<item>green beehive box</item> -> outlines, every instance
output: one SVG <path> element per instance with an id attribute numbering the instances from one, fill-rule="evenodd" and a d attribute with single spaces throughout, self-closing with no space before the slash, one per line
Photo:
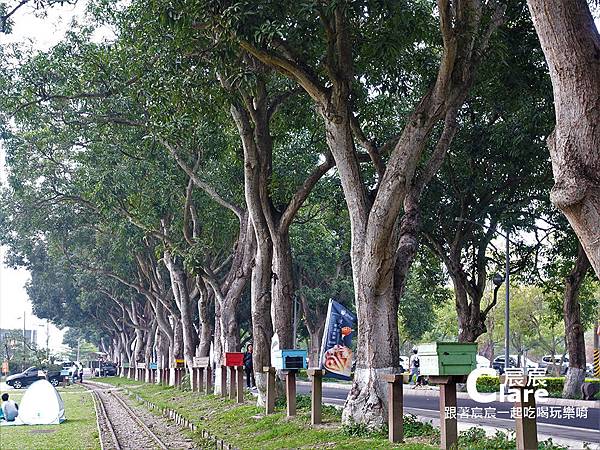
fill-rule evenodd
<path id="1" fill-rule="evenodd" d="M 467 375 L 476 368 L 476 360 L 477 344 L 473 343 L 443 342 L 436 342 L 419 345 L 418 349 L 418 353 L 420 365 L 420 374 L 431 376 L 462 375 Z"/>

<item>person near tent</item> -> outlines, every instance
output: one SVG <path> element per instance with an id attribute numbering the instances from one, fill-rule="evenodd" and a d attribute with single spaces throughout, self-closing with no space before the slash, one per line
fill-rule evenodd
<path id="1" fill-rule="evenodd" d="M 247 345 L 246 351 L 243 358 L 244 367 L 246 378 L 246 383 L 248 390 L 256 386 L 255 378 L 253 370 L 253 346 L 251 343 Z"/>
<path id="2" fill-rule="evenodd" d="M 13 422 L 19 414 L 18 409 L 18 404 L 12 400 L 9 399 L 9 395 L 5 392 L 2 396 L 2 403 L 1 410 L 3 419 L 9 422 Z"/>
<path id="3" fill-rule="evenodd" d="M 80 383 L 83 383 L 83 367 L 82 363 L 79 367 L 79 379 Z"/>

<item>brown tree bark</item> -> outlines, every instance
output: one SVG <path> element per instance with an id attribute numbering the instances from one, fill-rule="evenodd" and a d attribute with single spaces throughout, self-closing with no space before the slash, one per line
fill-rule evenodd
<path id="1" fill-rule="evenodd" d="M 553 87 L 556 118 L 556 127 L 547 140 L 551 158 L 555 184 L 551 192 L 551 200 L 566 216 L 583 246 L 596 275 L 600 277 L 600 86 L 600 37 L 586 0 L 528 0 L 528 4 L 539 39 L 548 64 Z"/>
<path id="2" fill-rule="evenodd" d="M 305 61 L 299 61 L 296 52 L 283 40 L 274 37 L 269 49 L 264 50 L 242 40 L 241 46 L 258 59 L 298 82 L 314 100 L 325 124 L 327 143 L 336 163 L 350 217 L 351 231 L 351 254 L 359 331 L 357 363 L 353 385 L 344 408 L 343 421 L 379 426 L 385 421 L 387 406 L 387 387 L 382 375 L 397 371 L 398 363 L 397 295 L 402 292 L 402 286 L 395 286 L 393 281 L 402 282 L 416 250 L 418 223 L 418 201 L 422 189 L 436 172 L 454 135 L 456 109 L 462 104 L 472 82 L 474 69 L 491 34 L 501 20 L 503 9 L 499 8 L 495 11 L 490 25 L 481 30 L 482 6 L 480 2 L 468 0 L 447 1 L 440 0 L 438 4 L 444 48 L 436 83 L 415 108 L 392 151 L 387 166 L 383 166 L 379 149 L 362 135 L 351 107 L 350 95 L 353 80 L 352 45 L 346 13 L 341 4 L 321 17 L 327 40 L 328 49 L 325 66 L 329 76 L 326 87 Z M 373 161 L 380 178 L 375 198 L 371 202 L 362 179 L 358 156 L 355 150 L 353 134 L 357 137 Z M 436 151 L 421 173 L 417 174 L 417 166 L 435 125 L 445 117 L 446 123 Z M 403 207 L 407 217 L 398 220 Z"/>
<path id="3" fill-rule="evenodd" d="M 580 394 L 582 384 L 585 378 L 586 362 L 585 342 L 584 335 L 585 331 L 582 325 L 581 320 L 579 297 L 580 288 L 590 267 L 590 263 L 584 250 L 581 244 L 579 244 L 577 257 L 573 268 L 565 280 L 565 288 L 563 308 L 565 329 L 565 335 L 569 358 L 569 366 L 564 385 L 563 392 L 563 398 L 574 398 Z"/>

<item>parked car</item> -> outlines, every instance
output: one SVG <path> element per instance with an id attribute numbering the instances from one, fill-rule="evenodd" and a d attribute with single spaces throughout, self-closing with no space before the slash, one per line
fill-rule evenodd
<path id="1" fill-rule="evenodd" d="M 36 367 L 30 367 L 21 373 L 8 376 L 6 380 L 6 384 L 16 389 L 20 389 L 24 387 L 28 386 L 41 379 L 45 378 L 44 372 L 40 370 Z"/>
<path id="2" fill-rule="evenodd" d="M 485 357 L 481 355 L 477 354 L 476 357 L 476 367 L 479 368 L 487 368 L 491 367 L 491 365 L 490 360 Z"/>
<path id="3" fill-rule="evenodd" d="M 502 356 L 498 356 L 493 360 L 492 364 L 492 368 L 496 370 L 499 374 L 503 374 L 505 369 L 505 359 L 504 355 L 500 355 Z M 509 361 L 508 366 L 509 368 L 516 367 L 517 367 L 517 363 L 515 359 L 509 356 Z"/>
<path id="4" fill-rule="evenodd" d="M 561 364 L 561 355 L 546 355 L 541 358 L 541 363 L 540 361 L 539 367 L 547 368 L 549 372 L 552 368 L 556 368 L 559 372 L 559 373 L 563 375 L 567 372 L 569 364 L 569 359 L 566 354 L 562 360 Z"/>
<path id="5" fill-rule="evenodd" d="M 595 376 L 594 375 L 594 364 L 592 363 L 586 363 L 586 376 L 591 377 Z"/>
<path id="6" fill-rule="evenodd" d="M 99 367 L 94 369 L 94 375 L 97 376 L 116 376 L 117 374 L 117 367 L 115 363 L 111 362 L 102 362 Z"/>
<path id="7" fill-rule="evenodd" d="M 68 370 L 64 369 L 63 370 L 49 369 L 46 374 L 46 378 L 55 388 L 61 383 L 65 381 L 71 377 Z"/>
<path id="8" fill-rule="evenodd" d="M 523 355 L 517 355 L 511 354 L 510 357 L 519 362 L 518 367 L 520 367 L 537 368 L 539 367 L 539 363 L 537 363 L 528 358 L 527 358 Z"/>

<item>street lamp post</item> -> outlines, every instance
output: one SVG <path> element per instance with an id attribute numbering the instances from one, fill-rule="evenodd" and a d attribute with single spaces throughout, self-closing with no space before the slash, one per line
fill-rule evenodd
<path id="1" fill-rule="evenodd" d="M 510 259 L 509 255 L 510 247 L 510 232 L 508 227 L 505 234 L 495 229 L 496 233 L 505 238 L 506 242 L 505 271 L 505 276 L 503 280 L 500 274 L 496 274 L 493 279 L 494 285 L 495 283 L 494 299 L 496 298 L 497 292 L 502 282 L 503 281 L 505 282 L 505 351 L 504 355 L 505 359 L 504 368 L 509 367 L 510 325 Z M 466 219 L 456 217 L 454 221 L 461 222 L 468 222 L 479 226 L 485 229 L 486 226 L 478 222 Z"/>
<path id="2" fill-rule="evenodd" d="M 22 317 L 23 321 L 23 345 L 22 366 L 22 371 L 26 370 L 25 369 L 26 357 L 26 314 L 25 310 Z M 21 317 L 17 317 L 17 321 L 21 319 Z"/>
<path id="3" fill-rule="evenodd" d="M 510 322 L 509 320 L 510 316 L 509 311 L 510 313 L 510 268 L 509 247 L 510 243 L 509 236 L 509 230 L 507 227 L 506 234 L 506 250 L 505 273 L 505 299 L 506 297 L 505 306 L 505 372 L 506 368 L 510 367 L 509 360 L 510 330 Z"/>

